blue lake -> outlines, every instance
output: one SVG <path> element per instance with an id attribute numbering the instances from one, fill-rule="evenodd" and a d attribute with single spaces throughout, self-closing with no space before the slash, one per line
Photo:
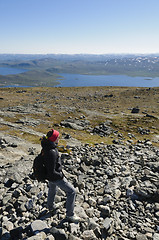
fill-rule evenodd
<path id="1" fill-rule="evenodd" d="M 159 87 L 159 77 L 154 78 L 144 77 L 132 77 L 124 75 L 89 75 L 71 74 L 59 74 L 65 79 L 59 80 L 60 84 L 56 86 L 65 87 L 79 87 L 84 86 L 82 87 L 89 86 L 116 86 L 135 87 Z"/>
<path id="2" fill-rule="evenodd" d="M 17 74 L 22 73 L 27 71 L 29 70 L 23 69 L 12 68 L 4 67 L 0 67 L 0 75 L 4 75 Z"/>
<path id="3" fill-rule="evenodd" d="M 58 80 L 59 84 L 55 86 L 58 87 L 84 87 L 89 86 L 111 86 L 140 87 L 159 87 L 159 77 L 154 78 L 144 77 L 132 77 L 124 75 L 89 75 L 73 74 L 69 74 L 67 73 L 63 74 L 59 73 L 59 74 L 64 79 L 59 78 Z M 0 75 L 18 74 L 21 73 L 28 71 L 29 70 L 21 69 L 4 67 L 0 67 Z M 2 87 L 27 87 L 27 83 L 26 82 L 26 86 L 22 85 L 20 82 L 16 85 L 12 85 L 4 86 Z"/>

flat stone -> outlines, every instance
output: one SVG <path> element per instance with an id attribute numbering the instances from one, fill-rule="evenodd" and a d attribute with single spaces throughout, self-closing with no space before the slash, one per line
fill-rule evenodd
<path id="1" fill-rule="evenodd" d="M 137 234 L 136 236 L 136 240 L 148 240 L 146 236 L 143 234 Z"/>
<path id="2" fill-rule="evenodd" d="M 106 218 L 103 223 L 103 227 L 107 230 L 111 227 L 112 221 L 112 219 L 110 218 Z"/>
<path id="3" fill-rule="evenodd" d="M 75 214 L 82 219 L 87 219 L 88 217 L 84 210 L 81 206 L 75 206 Z"/>
<path id="4" fill-rule="evenodd" d="M 48 231 L 48 227 L 46 223 L 44 221 L 40 220 L 36 220 L 31 223 L 31 228 L 32 232 L 41 232 L 42 231 L 47 232 Z"/>
<path id="5" fill-rule="evenodd" d="M 31 237 L 27 238 L 27 240 L 45 240 L 46 239 L 46 234 L 43 232 L 37 233 L 36 235 L 32 236 Z M 54 240 L 54 238 L 52 240 Z M 47 239 L 49 239 L 47 238 Z M 51 240 L 51 239 L 50 240 Z"/>
<path id="6" fill-rule="evenodd" d="M 159 240 L 159 233 L 154 233 L 153 238 L 153 240 Z"/>

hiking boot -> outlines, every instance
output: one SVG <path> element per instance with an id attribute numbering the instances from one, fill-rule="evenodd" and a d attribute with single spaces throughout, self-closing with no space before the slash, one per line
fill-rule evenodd
<path id="1" fill-rule="evenodd" d="M 77 223 L 81 220 L 80 219 L 78 216 L 74 215 L 72 216 L 66 216 L 66 219 L 68 222 Z"/>
<path id="2" fill-rule="evenodd" d="M 52 216 L 56 214 L 56 209 L 53 209 L 49 210 L 49 212 Z"/>
<path id="3" fill-rule="evenodd" d="M 54 205 L 53 208 L 50 209 L 49 207 L 49 212 L 51 215 L 55 215 L 57 211 L 58 207 Z"/>

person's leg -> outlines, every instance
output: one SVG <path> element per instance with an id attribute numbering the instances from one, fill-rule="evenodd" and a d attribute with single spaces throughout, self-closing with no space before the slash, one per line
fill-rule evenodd
<path id="1" fill-rule="evenodd" d="M 55 206 L 54 203 L 55 196 L 57 188 L 56 184 L 53 183 L 55 182 L 49 182 L 49 187 L 47 201 L 47 206 L 49 210 L 53 210 Z"/>
<path id="2" fill-rule="evenodd" d="M 66 178 L 61 179 L 63 180 L 56 181 L 56 185 L 62 190 L 66 193 L 67 197 L 66 204 L 66 216 L 73 216 L 74 214 L 74 206 L 75 202 L 76 192 L 73 186 L 68 182 Z"/>

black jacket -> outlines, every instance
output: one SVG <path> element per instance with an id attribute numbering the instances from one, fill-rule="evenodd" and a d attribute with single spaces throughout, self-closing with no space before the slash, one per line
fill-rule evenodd
<path id="1" fill-rule="evenodd" d="M 55 143 L 48 140 L 46 140 L 41 142 L 42 148 L 42 150 L 44 154 L 46 170 L 47 170 L 47 178 L 49 181 L 53 181 L 60 180 L 64 177 L 62 170 L 61 158 L 60 158 L 58 150 Z"/>

